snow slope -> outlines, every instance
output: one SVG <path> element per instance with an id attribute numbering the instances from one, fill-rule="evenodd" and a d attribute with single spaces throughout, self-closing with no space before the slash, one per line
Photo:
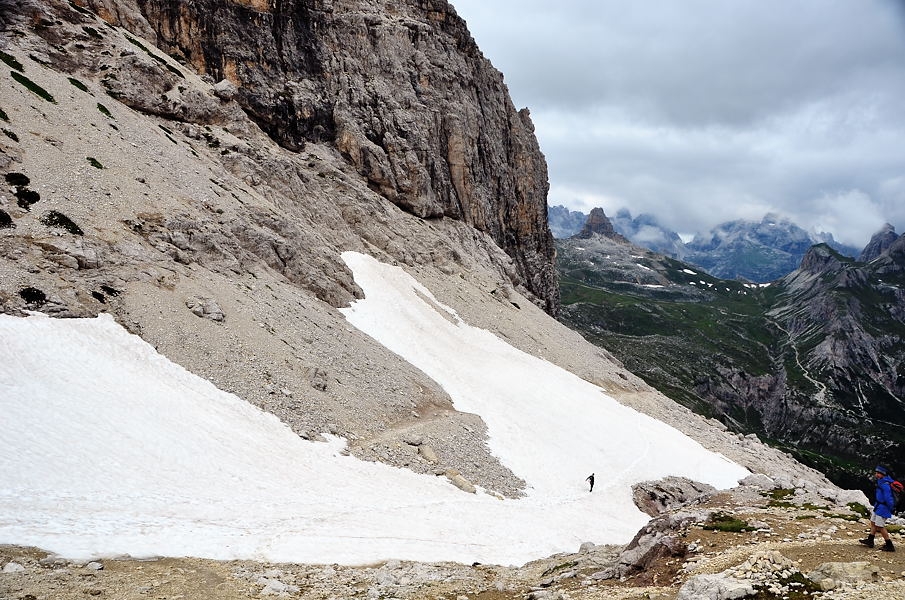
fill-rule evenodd
<path id="1" fill-rule="evenodd" d="M 22 318 L 0 315 L 0 543 L 33 545 L 73 558 L 129 554 L 237 558 L 320 563 L 361 564 L 390 558 L 516 564 L 562 551 L 575 551 L 582 542 L 625 543 L 648 519 L 631 504 L 630 484 L 667 475 L 684 475 L 722 487 L 733 486 L 747 471 L 659 422 L 618 404 L 596 387 L 555 366 L 514 349 L 486 331 L 467 326 L 401 270 L 357 253 L 343 255 L 367 297 L 343 311 L 350 322 L 440 382 L 460 410 L 481 414 L 488 426 L 492 451 L 530 486 L 526 499 L 502 500 L 488 494 L 466 494 L 444 480 L 341 455 L 343 441 L 304 442 L 274 417 L 176 366 L 104 314 L 95 319 L 52 319 L 38 315 Z M 584 479 L 593 470 L 598 484 L 589 495 Z"/>

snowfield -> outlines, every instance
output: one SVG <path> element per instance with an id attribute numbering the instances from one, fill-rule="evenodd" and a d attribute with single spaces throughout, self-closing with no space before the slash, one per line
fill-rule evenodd
<path id="1" fill-rule="evenodd" d="M 749 472 L 660 422 L 619 404 L 597 387 L 549 363 L 515 349 L 488 332 L 467 325 L 402 270 L 354 252 L 342 255 L 367 297 L 342 311 L 348 321 L 432 377 L 450 394 L 458 410 L 477 413 L 487 422 L 491 451 L 529 485 L 526 498 L 504 501 L 488 493 L 466 494 L 441 477 L 427 476 L 342 455 L 343 440 L 331 437 L 329 443 L 304 441 L 277 419 L 174 364 L 104 314 L 95 319 L 53 319 L 38 315 L 21 318 L 0 314 L 0 543 L 37 546 L 72 559 L 106 556 L 191 556 L 219 559 L 243 558 L 290 562 L 363 564 L 388 559 L 519 564 L 559 552 L 576 551 L 582 542 L 626 543 L 649 518 L 631 503 L 632 483 L 679 474 L 726 489 Z M 597 484 L 590 494 L 584 479 L 594 471 Z"/>

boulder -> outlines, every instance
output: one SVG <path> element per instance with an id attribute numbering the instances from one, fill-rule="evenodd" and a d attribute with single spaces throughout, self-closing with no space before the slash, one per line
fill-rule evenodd
<path id="1" fill-rule="evenodd" d="M 681 587 L 677 596 L 677 600 L 733 600 L 750 597 L 755 594 L 755 590 L 751 583 L 739 580 L 723 574 L 708 574 L 706 575 L 699 575 L 691 578 Z"/>
<path id="2" fill-rule="evenodd" d="M 463 491 L 474 494 L 477 491 L 474 485 L 470 482 L 455 469 L 450 469 L 445 472 L 445 475 L 449 481 L 458 488 Z"/>
<path id="3" fill-rule="evenodd" d="M 808 578 L 825 590 L 834 589 L 840 583 L 858 583 L 875 582 L 880 580 L 880 569 L 866 561 L 857 562 L 831 562 L 823 563 L 807 574 Z"/>
<path id="4" fill-rule="evenodd" d="M 651 516 L 657 516 L 667 511 L 681 506 L 704 495 L 716 491 L 713 486 L 697 482 L 681 477 L 667 477 L 657 481 L 648 481 L 639 483 L 633 486 L 633 496 L 635 505 L 642 511 Z"/>

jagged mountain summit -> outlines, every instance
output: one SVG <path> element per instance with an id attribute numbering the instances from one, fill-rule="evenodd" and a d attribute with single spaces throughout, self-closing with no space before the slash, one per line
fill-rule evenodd
<path id="1" fill-rule="evenodd" d="M 869 262 L 880 256 L 900 237 L 895 231 L 895 227 L 887 222 L 881 230 L 874 234 L 869 242 L 857 258 L 861 262 Z"/>
<path id="2" fill-rule="evenodd" d="M 589 239 L 600 236 L 627 243 L 627 239 L 618 233 L 616 231 L 610 220 L 601 208 L 594 208 L 589 214 L 583 227 L 574 237 L 578 239 Z"/>
<path id="3" fill-rule="evenodd" d="M 659 224 L 654 215 L 642 214 L 634 218 L 628 210 L 622 209 L 609 219 L 616 231 L 635 244 L 661 254 L 691 263 L 722 279 L 741 279 L 758 283 L 772 281 L 789 273 L 797 267 L 809 247 L 815 244 L 826 243 L 844 255 L 854 257 L 858 255 L 858 249 L 837 242 L 830 233 L 809 233 L 788 220 L 768 214 L 759 222 L 740 220 L 723 223 L 685 243 L 677 233 Z M 579 211 L 569 211 L 564 207 L 551 207 L 548 211 L 551 229 L 558 240 L 579 233 L 588 217 Z"/>
<path id="4" fill-rule="evenodd" d="M 551 232 L 555 239 L 559 239 L 569 237 L 579 232 L 582 228 L 587 220 L 587 215 L 580 211 L 573 211 L 562 205 L 548 206 L 548 222 Z"/>
<path id="5" fill-rule="evenodd" d="M 900 374 L 905 362 L 905 239 L 884 227 L 871 245 L 884 248 L 867 263 L 845 257 L 824 243 L 810 247 L 797 270 L 767 286 L 716 278 L 691 265 L 601 235 L 589 240 L 557 240 L 563 303 L 563 321 L 610 351 L 652 385 L 700 413 L 717 418 L 734 430 L 774 440 L 804 461 L 828 473 L 839 483 L 855 487 L 863 483 L 862 473 L 871 463 L 888 462 L 905 473 L 905 392 Z"/>

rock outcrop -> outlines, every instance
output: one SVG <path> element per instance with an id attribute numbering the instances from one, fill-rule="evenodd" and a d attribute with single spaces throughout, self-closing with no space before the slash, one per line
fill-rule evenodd
<path id="1" fill-rule="evenodd" d="M 591 211 L 581 231 L 573 237 L 580 239 L 589 239 L 595 236 L 602 236 L 622 243 L 629 244 L 628 240 L 616 232 L 610 220 L 601 208 L 594 208 Z"/>
<path id="2" fill-rule="evenodd" d="M 895 232 L 895 227 L 887 222 L 878 232 L 874 234 L 857 259 L 861 262 L 870 262 L 881 255 L 900 237 Z"/>

